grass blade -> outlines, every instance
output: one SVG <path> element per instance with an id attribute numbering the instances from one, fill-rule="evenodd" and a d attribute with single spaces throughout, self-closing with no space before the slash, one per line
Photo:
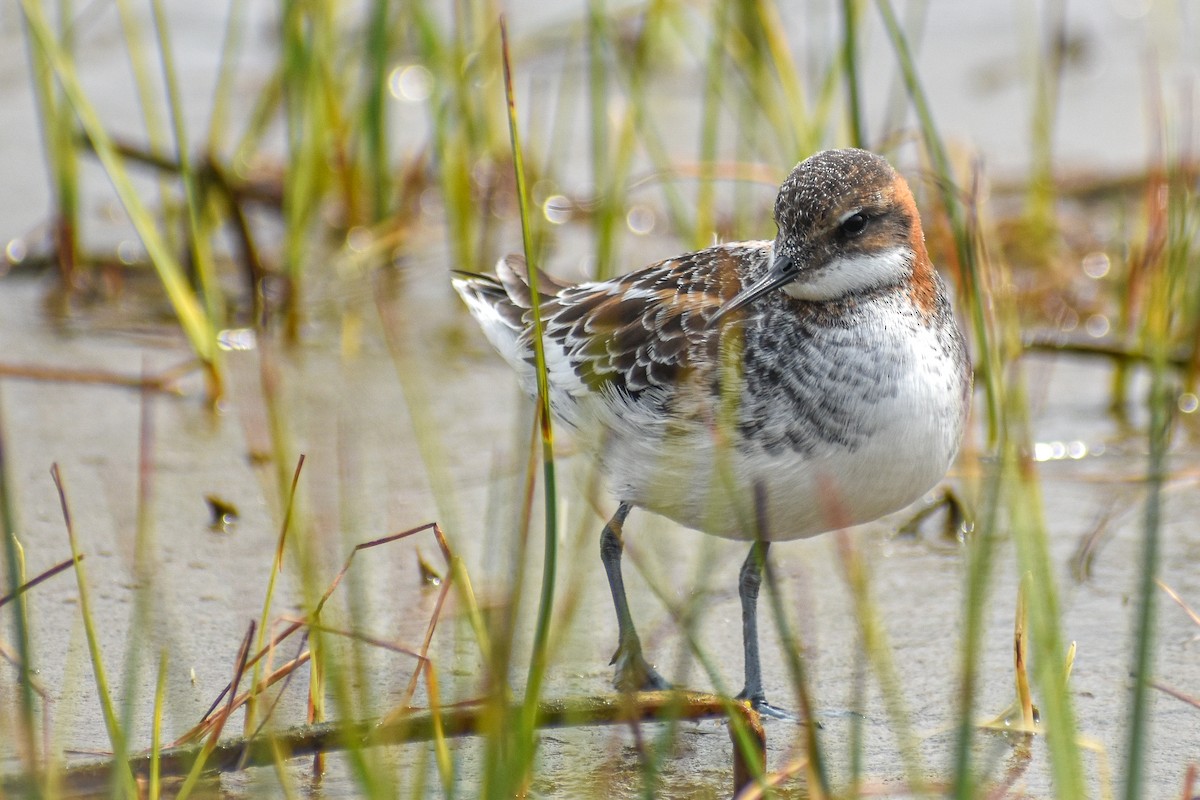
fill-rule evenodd
<path id="1" fill-rule="evenodd" d="M 853 147 L 862 148 L 866 146 L 866 136 L 859 88 L 857 44 L 860 13 L 860 0 L 842 0 L 843 34 L 843 60 L 844 80 L 846 91 L 847 114 L 850 128 L 850 142 Z"/>
<path id="2" fill-rule="evenodd" d="M 83 91 L 70 58 L 53 36 L 40 3 L 35 0 L 21 0 L 21 6 L 37 47 L 47 58 L 86 134 L 144 245 L 191 346 L 206 367 L 210 397 L 215 402 L 223 394 L 223 377 L 216 362 L 216 340 L 214 327 L 189 286 L 182 268 L 163 240 L 153 217 L 140 198 L 116 150 L 95 109 Z"/>
<path id="3" fill-rule="evenodd" d="M 542 448 L 545 540 L 542 579 L 532 656 L 527 678 L 523 711 L 523 733 L 532 736 L 541 684 L 548 661 L 547 647 L 553 610 L 557 561 L 557 500 L 552 421 L 546 359 L 539 297 L 538 274 L 528 215 L 528 197 L 523 164 L 506 22 L 501 15 L 500 26 L 504 83 L 517 196 L 530 289 L 533 299 L 530 314 L 533 325 L 533 338 L 538 394 L 538 419 Z"/>
<path id="4" fill-rule="evenodd" d="M 17 657 L 19 661 L 19 707 L 18 712 L 19 728 L 15 733 L 26 772 L 32 774 L 39 762 L 35 721 L 34 666 L 27 605 L 23 596 L 24 576 L 24 559 L 17 533 L 16 511 L 10 491 L 6 438 L 2 419 L 0 419 L 0 533 L 4 540 L 5 568 L 6 582 L 9 589 L 6 599 L 13 598 L 12 621 Z"/>
<path id="5" fill-rule="evenodd" d="M 67 533 L 76 575 L 80 609 L 92 664 L 95 683 L 107 732 L 114 754 L 114 765 L 121 764 L 124 768 L 114 767 L 114 792 L 119 790 L 122 795 L 131 797 L 135 790 L 133 775 L 124 763 L 128 744 L 117 717 L 108 683 L 94 618 L 92 613 L 89 587 L 60 470 L 56 462 L 51 468 L 51 473 L 59 498 Z"/>

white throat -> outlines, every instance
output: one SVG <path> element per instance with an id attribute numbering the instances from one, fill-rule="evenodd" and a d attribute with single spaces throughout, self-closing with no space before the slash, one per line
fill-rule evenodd
<path id="1" fill-rule="evenodd" d="M 875 253 L 839 256 L 811 273 L 802 272 L 797 280 L 784 286 L 783 290 L 792 298 L 808 301 L 828 301 L 881 286 L 900 284 L 910 278 L 914 256 L 910 248 L 901 245 Z"/>

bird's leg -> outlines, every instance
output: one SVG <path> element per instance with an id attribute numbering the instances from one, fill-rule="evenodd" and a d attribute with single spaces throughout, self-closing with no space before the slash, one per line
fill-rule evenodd
<path id="1" fill-rule="evenodd" d="M 794 715 L 766 703 L 762 682 L 757 623 L 757 602 L 761 586 L 763 572 L 770 543 L 760 540 L 755 542 L 741 568 L 739 576 L 739 594 L 742 607 L 745 685 L 737 699 L 746 700 L 761 714 L 783 719 L 794 719 Z"/>
<path id="2" fill-rule="evenodd" d="M 621 569 L 623 546 L 622 526 L 631 508 L 628 503 L 621 502 L 616 512 L 603 529 L 600 546 L 602 559 L 607 575 L 617 617 L 619 644 L 610 664 L 616 664 L 614 686 L 621 691 L 655 690 L 667 689 L 671 686 L 644 658 L 640 641 L 635 629 L 625 593 Z"/>

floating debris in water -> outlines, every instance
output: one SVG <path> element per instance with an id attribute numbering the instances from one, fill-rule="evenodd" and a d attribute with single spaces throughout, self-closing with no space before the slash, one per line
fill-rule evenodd
<path id="1" fill-rule="evenodd" d="M 210 530 L 219 533 L 229 533 L 239 518 L 240 514 L 236 506 L 214 494 L 206 494 L 205 500 L 209 506 L 211 515 Z"/>
<path id="2" fill-rule="evenodd" d="M 419 570 L 422 584 L 431 587 L 436 587 L 441 585 L 443 578 L 439 572 L 426 561 L 422 553 L 418 550 L 417 555 Z"/>

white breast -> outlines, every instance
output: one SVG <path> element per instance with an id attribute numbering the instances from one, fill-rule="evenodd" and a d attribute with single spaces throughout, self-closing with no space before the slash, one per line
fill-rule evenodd
<path id="1" fill-rule="evenodd" d="M 871 403 L 858 402 L 852 393 L 838 398 L 833 386 L 828 400 L 849 405 L 871 435 L 852 446 L 827 442 L 808 453 L 789 448 L 770 453 L 733 444 L 734 430 L 720 424 L 678 424 L 664 435 L 661 420 L 656 427 L 639 408 L 594 410 L 596 417 L 608 417 L 601 455 L 616 496 L 696 529 L 727 538 L 783 540 L 801 538 L 875 519 L 912 503 L 941 479 L 957 451 L 966 416 L 966 374 L 954 351 L 939 340 L 935 325 L 911 323 L 910 313 L 901 324 L 881 326 L 899 337 L 906 367 L 898 373 L 894 388 L 884 399 Z M 755 487 L 761 487 L 766 502 L 767 527 L 760 535 L 755 529 Z"/>

